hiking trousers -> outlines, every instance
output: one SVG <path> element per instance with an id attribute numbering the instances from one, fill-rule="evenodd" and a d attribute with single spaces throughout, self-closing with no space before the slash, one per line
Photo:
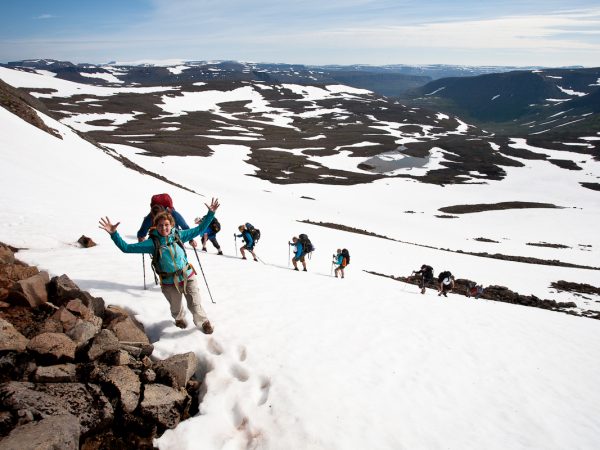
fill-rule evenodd
<path id="1" fill-rule="evenodd" d="M 201 329 L 203 323 L 208 320 L 207 316 L 201 305 L 200 294 L 195 274 L 192 277 L 188 278 L 186 286 L 185 293 L 179 292 L 184 290 L 184 285 L 179 285 L 179 291 L 175 285 L 162 285 L 161 289 L 164 295 L 169 302 L 171 314 L 176 321 L 184 319 L 185 313 L 181 297 L 185 296 L 188 310 L 191 312 L 194 324 Z"/>

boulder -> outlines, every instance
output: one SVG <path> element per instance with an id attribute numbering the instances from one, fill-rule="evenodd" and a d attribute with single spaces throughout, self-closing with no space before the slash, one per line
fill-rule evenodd
<path id="1" fill-rule="evenodd" d="M 34 376 L 34 381 L 42 383 L 72 382 L 76 381 L 76 365 L 68 363 L 66 364 L 62 364 L 50 366 L 38 366 Z"/>
<path id="2" fill-rule="evenodd" d="M 106 329 L 102 329 L 93 339 L 90 349 L 88 351 L 88 357 L 91 362 L 95 360 L 104 354 L 108 352 L 113 352 L 117 350 L 119 346 L 119 342 L 117 338 L 112 331 Z"/>
<path id="3" fill-rule="evenodd" d="M 16 351 L 20 352 L 25 350 L 27 346 L 28 339 L 15 329 L 13 325 L 0 317 L 0 351 Z"/>
<path id="4" fill-rule="evenodd" d="M 26 279 L 39 273 L 39 271 L 36 267 L 19 264 L 9 264 L 7 265 L 1 265 L 2 269 L 0 275 L 0 280 L 2 280 L 4 285 L 6 284 Z"/>
<path id="5" fill-rule="evenodd" d="M 132 357 L 138 359 L 143 358 L 152 354 L 154 348 L 152 344 L 147 343 L 133 342 L 120 342 L 119 347 L 120 350 L 123 350 L 130 354 Z"/>
<path id="6" fill-rule="evenodd" d="M 69 337 L 75 342 L 77 350 L 82 348 L 95 336 L 99 333 L 100 329 L 100 325 L 96 325 L 90 322 L 78 319 L 76 325 L 70 330 L 65 334 Z"/>
<path id="7" fill-rule="evenodd" d="M 77 418 L 69 413 L 45 418 L 37 422 L 32 422 L 18 427 L 11 431 L 9 435 L 0 441 L 0 450 L 22 450 L 26 449 L 45 450 L 78 450 L 81 431 L 81 427 Z"/>
<path id="8" fill-rule="evenodd" d="M 84 235 L 82 235 L 77 241 L 82 247 L 87 248 L 93 247 L 97 245 L 92 239 Z"/>
<path id="9" fill-rule="evenodd" d="M 50 301 L 59 306 L 61 306 L 73 299 L 84 297 L 82 292 L 80 289 L 67 275 L 63 274 L 64 275 L 52 277 L 48 286 L 48 293 Z"/>
<path id="10" fill-rule="evenodd" d="M 63 306 L 58 309 L 52 316 L 48 318 L 42 327 L 43 332 L 53 332 L 62 333 L 67 331 L 73 328 L 76 325 L 78 318 L 74 315 Z"/>
<path id="11" fill-rule="evenodd" d="M 34 308 L 48 302 L 47 285 L 49 281 L 49 276 L 47 272 L 43 271 L 26 279 L 17 281 L 9 292 L 8 299 L 11 303 L 24 305 Z"/>
<path id="12" fill-rule="evenodd" d="M 178 425 L 181 419 L 181 413 L 185 407 L 188 397 L 182 392 L 161 384 L 147 384 L 144 390 L 144 397 L 140 405 L 141 411 L 143 415 L 155 421 L 160 427 L 171 429 Z"/>
<path id="13" fill-rule="evenodd" d="M 31 412 L 35 418 L 43 418 L 57 415 L 68 414 L 67 409 L 60 403 L 59 399 L 45 393 L 34 390 L 36 384 L 25 382 L 9 382 L 0 385 L 0 398 L 2 398 L 2 403 L 3 409 L 12 411 L 16 413 L 21 410 L 27 410 Z"/>
<path id="14" fill-rule="evenodd" d="M 115 366 L 110 368 L 106 374 L 106 381 L 113 385 L 118 390 L 122 407 L 125 412 L 131 413 L 136 409 L 139 402 L 141 387 L 141 383 L 137 374 L 127 366 Z"/>
<path id="15" fill-rule="evenodd" d="M 35 389 L 52 397 L 66 410 L 78 418 L 82 429 L 82 434 L 86 434 L 103 429 L 114 421 L 114 410 L 111 404 L 98 385 L 93 384 L 69 383 L 40 383 L 35 385 Z"/>
<path id="16" fill-rule="evenodd" d="M 150 342 L 143 329 L 143 328 L 139 322 L 135 321 L 130 317 L 128 317 L 122 320 L 114 320 L 106 327 L 113 332 L 121 342 L 150 344 Z"/>
<path id="17" fill-rule="evenodd" d="M 105 306 L 104 300 L 100 297 L 94 297 L 86 291 L 80 291 L 78 298 L 82 301 L 84 305 L 90 309 L 97 317 L 104 318 Z"/>
<path id="18" fill-rule="evenodd" d="M 114 320 L 118 321 L 123 320 L 129 317 L 129 313 L 123 308 L 114 305 L 110 305 L 105 308 L 105 314 L 104 319 L 107 326 L 111 324 Z"/>
<path id="19" fill-rule="evenodd" d="M 192 351 L 184 354 L 178 354 L 161 361 L 156 362 L 154 366 L 154 370 L 161 381 L 164 380 L 171 386 L 176 389 L 183 388 L 187 385 L 187 383 L 197 370 L 199 361 L 196 355 Z"/>
<path id="20" fill-rule="evenodd" d="M 3 245 L 0 245 L 0 263 L 3 264 L 14 264 L 15 260 L 14 253 L 7 247 Z"/>
<path id="21" fill-rule="evenodd" d="M 47 360 L 57 362 L 62 360 L 73 361 L 75 357 L 76 343 L 63 333 L 42 333 L 31 339 L 27 345 L 27 350 L 36 354 Z"/>

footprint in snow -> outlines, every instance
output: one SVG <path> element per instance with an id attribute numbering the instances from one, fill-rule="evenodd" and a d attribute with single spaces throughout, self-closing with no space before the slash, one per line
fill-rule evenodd
<path id="1" fill-rule="evenodd" d="M 237 364 L 235 364 L 231 366 L 231 372 L 234 377 L 240 381 L 243 382 L 247 381 L 249 377 L 248 371 L 244 368 Z"/>
<path id="2" fill-rule="evenodd" d="M 260 385 L 259 386 L 259 398 L 257 404 L 258 406 L 265 404 L 268 398 L 271 385 L 270 379 L 264 376 L 261 376 L 259 380 Z"/>
<path id="3" fill-rule="evenodd" d="M 207 345 L 208 349 L 209 352 L 215 355 L 221 355 L 223 352 L 223 348 L 214 338 L 210 338 Z"/>
<path id="4" fill-rule="evenodd" d="M 238 356 L 240 361 L 245 361 L 247 356 L 247 351 L 245 347 L 246 346 L 240 345 L 238 348 Z"/>

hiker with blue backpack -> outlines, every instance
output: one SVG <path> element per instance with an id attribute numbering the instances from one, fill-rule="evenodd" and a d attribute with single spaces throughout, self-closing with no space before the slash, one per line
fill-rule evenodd
<path id="1" fill-rule="evenodd" d="M 254 261 L 258 262 L 254 249 L 256 242 L 260 236 L 260 232 L 254 227 L 251 224 L 247 223 L 244 225 L 240 225 L 238 228 L 240 234 L 234 234 L 234 238 L 240 237 L 244 240 L 244 245 L 240 249 L 241 254 L 243 260 L 246 260 L 245 251 L 249 251 L 252 255 L 254 259 Z M 258 231 L 258 237 L 256 236 Z"/>
<path id="2" fill-rule="evenodd" d="M 209 240 L 218 251 L 218 255 L 223 255 L 220 245 L 216 238 L 217 233 L 221 230 L 221 226 L 219 222 L 215 216 L 206 231 L 202 236 L 202 251 L 205 252 L 207 251 L 206 244 Z M 196 218 L 195 221 L 196 224 L 200 224 L 204 218 Z"/>
<path id="3" fill-rule="evenodd" d="M 299 262 L 301 262 L 303 266 L 303 271 L 307 271 L 306 262 L 306 256 L 310 256 L 310 253 L 315 249 L 306 234 L 300 234 L 299 237 L 293 237 L 292 242 L 288 242 L 289 245 L 295 247 L 294 257 L 291 259 L 295 271 L 299 271 L 297 264 Z"/>
<path id="4" fill-rule="evenodd" d="M 349 251 L 346 249 L 338 249 L 334 257 L 334 263 L 337 267 L 335 269 L 335 277 L 338 278 L 338 273 L 343 280 L 344 277 L 344 270 L 349 263 L 350 259 Z"/>
<path id="5" fill-rule="evenodd" d="M 182 296 L 185 296 L 188 308 L 192 315 L 194 323 L 203 333 L 209 334 L 213 333 L 213 328 L 202 306 L 194 267 L 188 261 L 183 242 L 203 234 L 209 226 L 219 205 L 218 199 L 213 198 L 210 205 L 205 204 L 209 211 L 195 228 L 180 231 L 175 228 L 175 218 L 168 212 L 159 213 L 154 220 L 154 227 L 150 232 L 150 239 L 137 243 L 129 244 L 124 241 L 117 231 L 120 222 L 113 224 L 108 217 L 100 218 L 99 227 L 109 233 L 116 246 L 124 253 L 145 253 L 153 255 L 153 268 L 158 274 L 163 294 L 170 304 L 170 311 L 177 327 L 186 328 L 185 312 L 182 303 Z"/>
<path id="6" fill-rule="evenodd" d="M 154 218 L 159 214 L 163 212 L 167 212 L 171 214 L 175 221 L 174 227 L 181 230 L 187 230 L 190 228 L 181 214 L 178 213 L 174 208 L 172 199 L 168 193 L 152 195 L 150 205 L 151 208 L 149 214 L 145 216 L 137 233 L 138 242 L 142 242 L 147 238 L 149 230 L 153 225 Z M 196 249 L 197 244 L 196 241 L 192 239 L 189 243 Z"/>

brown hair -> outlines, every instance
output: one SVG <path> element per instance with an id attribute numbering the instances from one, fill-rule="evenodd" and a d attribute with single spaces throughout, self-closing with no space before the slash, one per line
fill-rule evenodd
<path id="1" fill-rule="evenodd" d="M 170 213 L 166 212 L 163 212 L 158 214 L 154 217 L 153 224 L 155 228 L 161 220 L 168 220 L 171 224 L 172 227 L 175 227 L 175 221 L 173 217 Z"/>

